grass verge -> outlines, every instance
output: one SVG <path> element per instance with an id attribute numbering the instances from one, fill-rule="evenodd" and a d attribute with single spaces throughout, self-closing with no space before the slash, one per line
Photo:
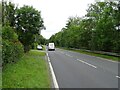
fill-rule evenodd
<path id="1" fill-rule="evenodd" d="M 45 47 L 47 46 L 43 45 L 43 50 L 45 51 L 46 50 Z"/>
<path id="2" fill-rule="evenodd" d="M 46 61 L 45 60 L 45 52 L 41 52 L 36 50 L 33 50 L 28 53 L 24 55 L 25 56 L 21 58 L 17 63 L 13 64 L 9 64 L 5 66 L 3 70 L 2 77 L 3 83 L 2 81 L 3 88 L 50 88 L 50 82 L 49 73 Z"/>
<path id="3" fill-rule="evenodd" d="M 67 48 L 60 48 L 63 49 L 68 50 L 81 53 L 85 54 L 99 57 L 111 60 L 116 61 L 120 61 L 120 58 L 118 57 L 108 55 L 95 53 L 91 52 L 84 51 L 80 50 L 71 49 Z"/>

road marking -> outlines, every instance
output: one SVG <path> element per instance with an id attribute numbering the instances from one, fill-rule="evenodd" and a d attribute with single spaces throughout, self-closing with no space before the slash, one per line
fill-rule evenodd
<path id="1" fill-rule="evenodd" d="M 61 51 L 58 52 L 63 54 L 65 54 Z"/>
<path id="2" fill-rule="evenodd" d="M 117 75 L 116 77 L 120 79 L 119 75 L 118 77 Z"/>
<path id="3" fill-rule="evenodd" d="M 79 59 L 76 59 L 79 61 L 90 66 L 94 68 L 98 68 L 97 67 L 84 61 Z"/>
<path id="4" fill-rule="evenodd" d="M 61 52 L 59 52 L 63 54 L 65 53 Z"/>
<path id="5" fill-rule="evenodd" d="M 54 87 L 55 88 L 58 90 L 59 90 L 59 86 L 54 72 L 52 65 L 50 61 L 50 59 L 47 52 L 46 53 L 48 60 L 49 65 L 52 76 Z"/>
<path id="6" fill-rule="evenodd" d="M 74 56 L 69 56 L 72 57 Z"/>
<path id="7" fill-rule="evenodd" d="M 64 55 L 68 56 L 70 55 L 66 54 Z"/>
<path id="8" fill-rule="evenodd" d="M 74 57 L 68 54 L 66 54 L 67 56 L 72 57 Z"/>
<path id="9" fill-rule="evenodd" d="M 46 53 L 46 54 L 48 58 L 48 53 Z"/>

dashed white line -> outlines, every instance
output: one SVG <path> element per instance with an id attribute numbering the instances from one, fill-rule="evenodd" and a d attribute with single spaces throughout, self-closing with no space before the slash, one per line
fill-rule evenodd
<path id="1" fill-rule="evenodd" d="M 120 79 L 119 75 L 118 77 L 117 75 L 116 77 Z"/>
<path id="2" fill-rule="evenodd" d="M 74 56 L 69 56 L 72 57 Z"/>
<path id="3" fill-rule="evenodd" d="M 68 54 L 66 54 L 67 56 L 72 57 L 74 57 Z"/>
<path id="4" fill-rule="evenodd" d="M 94 68 L 98 68 L 97 67 L 91 64 L 79 59 L 76 59 L 79 61 L 90 66 Z"/>
<path id="5" fill-rule="evenodd" d="M 64 54 L 64 53 L 60 51 L 60 53 Z"/>

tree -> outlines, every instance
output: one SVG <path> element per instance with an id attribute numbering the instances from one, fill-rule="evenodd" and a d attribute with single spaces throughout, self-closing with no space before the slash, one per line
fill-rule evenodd
<path id="1" fill-rule="evenodd" d="M 116 17 L 120 14 L 116 13 L 117 8 L 117 4 L 113 2 L 97 2 L 99 3 L 95 3 L 93 6 L 93 4 L 90 6 L 88 10 L 87 17 L 92 18 L 94 23 L 95 23 L 95 25 L 93 29 L 95 31 L 92 31 L 92 38 L 90 42 L 90 43 L 93 49 L 94 48 L 96 50 L 111 51 L 116 51 L 112 48 L 117 47 L 114 44 L 114 42 L 118 42 L 119 41 L 114 38 L 118 35 L 117 34 L 115 28 L 116 23 L 118 19 L 118 17 L 116 20 Z M 117 38 L 118 40 L 118 37 Z"/>
<path id="2" fill-rule="evenodd" d="M 1 14 L 2 18 L 2 25 L 0 25 L 2 34 L 0 33 L 0 36 L 2 35 L 2 44 L 0 48 L 0 51 L 2 47 L 2 55 L 3 65 L 5 65 L 12 62 L 16 62 L 23 54 L 23 46 L 18 39 L 18 36 L 15 32 L 14 25 L 15 27 L 15 8 L 14 4 L 10 2 L 2 1 L 2 16 Z M 1 41 L 1 37 L 0 37 L 0 41 Z"/>
<path id="3" fill-rule="evenodd" d="M 66 27 L 59 32 L 54 35 L 50 38 L 50 41 L 52 41 L 56 43 L 56 45 L 61 46 L 67 47 L 70 48 L 75 48 L 95 50 L 105 51 L 114 52 L 119 52 L 120 50 L 120 33 L 118 27 L 119 26 L 120 28 L 120 7 L 116 7 L 118 6 L 117 3 L 113 2 L 97 2 L 95 3 L 90 5 L 87 11 L 87 13 L 83 18 L 75 17 L 70 17 L 67 22 L 66 25 Z"/>
<path id="4" fill-rule="evenodd" d="M 44 27 L 43 23 L 43 19 L 42 19 L 39 11 L 35 9 L 31 6 L 25 6 L 21 7 L 21 8 L 17 10 L 16 17 L 16 22 L 15 20 L 16 24 L 16 31 L 19 37 L 18 37 L 21 42 L 24 46 L 24 50 L 25 52 L 29 51 L 30 47 L 30 44 L 31 46 L 33 42 L 34 44 L 35 39 L 35 35 L 38 34 L 41 27 Z"/>
<path id="5" fill-rule="evenodd" d="M 18 8 L 14 6 L 16 5 L 11 2 L 9 2 L 3 1 L 2 4 L 2 21 L 3 27 L 6 23 L 7 24 L 12 27 L 16 26 L 15 25 L 15 14 L 17 9 Z"/>
<path id="6" fill-rule="evenodd" d="M 2 2 L 0 2 L 0 24 L 2 24 Z"/>
<path id="7" fill-rule="evenodd" d="M 36 37 L 36 41 L 39 45 L 42 44 L 44 45 L 46 41 L 46 40 L 42 35 L 38 35 L 38 34 L 34 37 Z"/>

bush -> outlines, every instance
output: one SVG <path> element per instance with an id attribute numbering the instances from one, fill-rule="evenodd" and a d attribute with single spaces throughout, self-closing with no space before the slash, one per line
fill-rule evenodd
<path id="1" fill-rule="evenodd" d="M 4 39 L 8 40 L 12 42 L 14 42 L 18 41 L 18 37 L 16 33 L 14 32 L 13 28 L 12 28 L 9 26 L 4 26 L 2 29 L 2 39 Z"/>
<path id="2" fill-rule="evenodd" d="M 23 54 L 23 46 L 18 40 L 18 36 L 17 35 L 11 27 L 7 26 L 5 26 L 4 28 L 3 26 L 2 33 L 2 40 L 3 38 L 2 43 L 3 47 L 2 48 L 2 53 L 3 65 L 8 64 L 6 63 L 16 62 L 18 59 L 19 61 L 19 59 Z"/>

